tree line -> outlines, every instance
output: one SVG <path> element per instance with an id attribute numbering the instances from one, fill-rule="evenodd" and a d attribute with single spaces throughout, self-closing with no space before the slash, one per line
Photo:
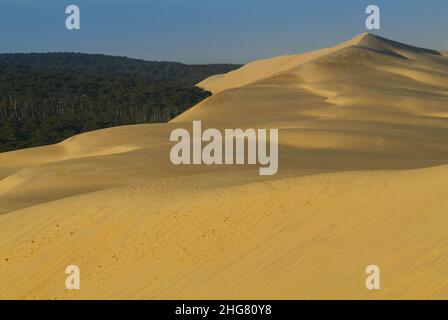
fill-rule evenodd
<path id="1" fill-rule="evenodd" d="M 228 72 L 240 66 L 237 65 L 188 65 L 170 62 L 155 62 L 119 57 L 73 53 L 50 53 L 46 54 L 0 54 L 0 152 L 7 151 L 59 142 L 73 135 L 88 131 L 120 125 L 168 121 L 209 96 L 210 93 L 196 87 L 195 84 L 211 75 Z"/>

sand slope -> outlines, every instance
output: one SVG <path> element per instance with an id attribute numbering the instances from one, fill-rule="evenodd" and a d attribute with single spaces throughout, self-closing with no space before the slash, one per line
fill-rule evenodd
<path id="1" fill-rule="evenodd" d="M 363 34 L 335 47 L 308 53 L 258 61 L 225 75 L 214 76 L 198 85 L 214 92 L 212 96 L 167 124 L 127 126 L 82 134 L 55 145 L 0 154 L 0 298 L 288 298 L 448 298 L 448 276 L 443 272 L 447 267 L 448 234 L 445 230 L 448 205 L 445 195 L 448 183 L 448 57 L 437 51 L 413 47 L 368 34 Z M 254 166 L 172 166 L 169 160 L 169 134 L 175 127 L 191 128 L 192 120 L 202 120 L 205 127 L 228 128 L 280 128 L 280 170 L 278 176 L 261 178 Z M 364 288 L 364 268 L 370 264 L 380 265 L 382 272 L 382 291 L 370 292 Z M 82 274 L 81 291 L 65 290 L 65 266 L 79 264 Z"/>
<path id="2" fill-rule="evenodd" d="M 1 298 L 217 298 L 446 298 L 448 294 L 448 280 L 446 268 L 448 254 L 446 225 L 448 170 L 447 166 L 429 169 L 398 172 L 346 172 L 255 183 L 232 187 L 203 188 L 196 178 L 178 178 L 164 181 L 152 186 L 137 186 L 99 192 L 56 202 L 0 216 L 2 240 L 1 255 L 9 260 L 0 262 L 2 282 Z M 364 268 L 370 264 L 380 265 L 383 271 L 383 291 L 371 292 L 364 288 Z M 82 290 L 75 292 L 64 290 L 64 269 L 69 262 L 79 265 L 83 273 Z M 208 181 L 220 180 L 215 176 L 207 176 Z"/>

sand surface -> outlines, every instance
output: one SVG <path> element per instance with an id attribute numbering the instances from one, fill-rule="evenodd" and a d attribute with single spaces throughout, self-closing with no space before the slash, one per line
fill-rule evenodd
<path id="1" fill-rule="evenodd" d="M 211 77 L 198 85 L 213 92 L 212 96 L 168 123 L 118 127 L 78 135 L 59 144 L 0 154 L 0 298 L 52 299 L 111 298 L 201 299 L 224 298 L 296 299 L 343 298 L 369 299 L 388 298 L 448 298 L 448 217 L 448 57 L 440 52 L 414 47 L 367 34 L 363 34 L 332 48 L 253 62 L 228 74 Z M 279 128 L 279 174 L 271 177 L 259 177 L 257 166 L 173 166 L 169 159 L 169 133 L 176 128 L 191 128 L 192 120 L 201 120 L 205 128 Z M 364 269 L 370 263 L 381 267 L 382 290 L 366 291 Z M 72 264 L 81 267 L 81 290 L 70 291 L 65 288 L 65 267 Z"/>

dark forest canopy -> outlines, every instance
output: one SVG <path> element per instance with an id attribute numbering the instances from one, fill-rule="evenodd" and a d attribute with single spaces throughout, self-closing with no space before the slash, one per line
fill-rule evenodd
<path id="1" fill-rule="evenodd" d="M 157 122 L 166 122 L 206 98 L 211 94 L 194 85 L 211 75 L 225 73 L 240 67 L 239 65 L 218 64 L 212 65 L 189 65 L 173 62 L 156 62 L 96 54 L 66 53 L 33 53 L 29 54 L 0 54 L 0 152 L 59 142 L 73 135 L 88 131 L 120 125 Z"/>

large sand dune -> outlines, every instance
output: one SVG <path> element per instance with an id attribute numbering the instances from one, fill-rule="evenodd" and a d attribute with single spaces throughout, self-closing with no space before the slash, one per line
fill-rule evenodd
<path id="1" fill-rule="evenodd" d="M 448 188 L 448 90 L 448 57 L 442 52 L 409 46 L 368 34 L 363 34 L 332 48 L 254 62 L 228 74 L 211 77 L 198 85 L 214 92 L 212 96 L 167 124 L 127 126 L 96 131 L 73 137 L 59 144 L 0 154 L 0 298 L 373 298 L 448 298 L 448 260 L 448 201 L 445 195 Z M 260 177 L 255 166 L 173 166 L 169 159 L 169 134 L 173 128 L 191 128 L 192 120 L 201 120 L 204 126 L 220 128 L 279 128 L 279 174 L 272 177 Z M 382 290 L 366 291 L 364 268 L 370 264 L 380 265 L 382 272 Z M 81 291 L 65 290 L 65 266 L 79 264 L 82 274 Z"/>

